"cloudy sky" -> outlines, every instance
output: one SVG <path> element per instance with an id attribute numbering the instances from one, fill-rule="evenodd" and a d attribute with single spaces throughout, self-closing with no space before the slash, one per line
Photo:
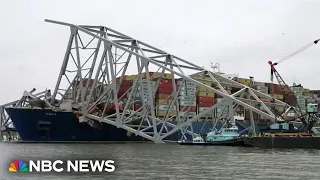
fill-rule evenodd
<path id="1" fill-rule="evenodd" d="M 95 0 L 86 1 L 74 0 L 43 0 L 0 0 L 0 75 L 2 79 L 0 91 L 0 104 L 15 100 L 21 97 L 24 90 L 29 90 L 35 87 L 40 91 L 46 88 L 53 89 L 57 79 L 67 43 L 69 34 L 67 27 L 46 23 L 43 19 L 50 19 L 78 24 L 103 25 L 109 27 L 190 61 L 207 66 L 212 62 L 220 62 L 221 70 L 227 73 L 238 73 L 242 77 L 254 76 L 256 80 L 270 82 L 270 70 L 268 60 L 275 61 L 320 37 L 320 26 L 318 22 L 320 1 L 304 0 L 279 1 L 275 0 L 226 0 L 222 1 L 208 0 L 195 1 L 187 0 L 164 0 L 158 1 L 138 0 L 132 1 L 126 0 Z M 284 62 L 278 66 L 279 72 L 289 85 L 295 81 L 309 88 L 320 89 L 319 74 L 320 45 L 315 45 L 306 51 Z"/>

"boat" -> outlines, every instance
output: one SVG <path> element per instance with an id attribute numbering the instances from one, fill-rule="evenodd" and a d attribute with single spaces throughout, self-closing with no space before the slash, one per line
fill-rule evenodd
<path id="1" fill-rule="evenodd" d="M 320 137 L 308 134 L 302 133 L 294 133 L 292 134 L 273 135 L 273 134 L 268 135 L 253 137 L 245 137 L 244 140 L 244 144 L 248 146 L 256 147 L 269 148 L 295 148 L 316 149 L 320 149 Z"/>
<path id="2" fill-rule="evenodd" d="M 239 130 L 237 126 L 234 124 L 233 123 L 232 127 L 222 128 L 218 132 L 216 129 L 202 136 L 195 137 L 192 141 L 187 141 L 185 140 L 177 142 L 181 145 L 225 145 L 236 146 L 240 146 L 244 145 L 244 138 L 239 134 L 238 130 Z"/>
<path id="3" fill-rule="evenodd" d="M 261 133 L 255 136 L 245 136 L 244 140 L 244 144 L 247 146 L 257 147 L 272 148 L 293 148 L 320 149 L 320 136 L 313 132 L 312 128 L 316 121 L 309 120 L 303 122 L 303 125 L 298 128 L 294 126 L 294 122 L 284 123 L 275 123 L 271 125 L 269 130 Z"/>
<path id="4" fill-rule="evenodd" d="M 99 141 L 124 142 L 149 141 L 149 140 L 133 134 L 125 130 L 112 125 L 92 120 L 88 121 L 80 121 L 76 114 L 72 112 L 56 112 L 51 109 L 31 108 L 25 108 L 9 107 L 5 109 L 12 121 L 20 137 L 21 141 L 30 142 L 57 142 L 90 141 L 94 142 Z M 214 122 L 206 122 L 192 122 L 193 132 L 197 134 L 211 132 L 210 128 L 214 126 Z M 169 136 L 164 140 L 177 142 L 183 138 L 183 134 L 179 131 Z M 241 127 L 239 130 L 245 129 L 244 125 L 248 127 L 250 126 L 249 120 L 247 123 L 241 121 Z M 167 121 L 173 124 L 177 124 L 177 121 Z M 186 135 L 188 139 L 192 139 L 191 135 Z M 217 128 L 222 127 L 222 124 L 217 124 Z M 187 130 L 191 130 L 190 126 Z"/>

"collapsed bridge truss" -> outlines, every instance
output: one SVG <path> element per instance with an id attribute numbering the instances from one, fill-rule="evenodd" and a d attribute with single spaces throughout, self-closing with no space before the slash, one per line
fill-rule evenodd
<path id="1" fill-rule="evenodd" d="M 157 143 L 163 142 L 170 135 L 178 131 L 194 135 L 193 131 L 187 130 L 191 123 L 210 113 L 219 107 L 224 106 L 228 106 L 232 108 L 223 118 L 234 121 L 234 110 L 240 106 L 249 111 L 252 124 L 254 120 L 253 113 L 259 114 L 263 118 L 274 122 L 278 119 L 271 110 L 271 106 L 281 106 L 288 109 L 284 115 L 292 108 L 287 104 L 279 100 L 272 103 L 261 102 L 260 98 L 269 99 L 273 99 L 270 95 L 262 93 L 256 90 L 203 68 L 195 63 L 190 62 L 138 40 L 104 26 L 98 26 L 78 25 L 50 20 L 44 20 L 47 22 L 61 25 L 69 27 L 70 31 L 70 35 L 61 70 L 55 87 L 49 100 L 53 109 L 63 102 L 72 100 L 72 106 L 76 108 L 82 121 L 89 121 L 93 120 L 109 124 L 126 130 L 132 133 Z M 175 79 L 179 79 L 183 82 L 187 82 L 195 84 L 198 88 L 202 87 L 222 97 L 222 100 L 205 110 L 194 116 L 190 116 L 182 112 L 177 108 L 178 112 L 176 116 L 172 116 L 169 111 L 175 106 L 179 108 L 180 93 L 184 87 L 178 85 Z M 170 103 L 166 114 L 161 118 L 157 117 L 154 110 L 158 108 L 154 101 L 158 87 L 162 78 L 164 78 L 165 74 L 171 74 L 173 88 L 173 92 L 167 99 Z M 127 74 L 137 74 L 130 89 L 119 96 L 119 91 L 124 78 Z M 111 114 L 105 115 L 108 106 L 104 106 L 102 113 L 97 113 L 94 109 L 103 103 L 113 103 L 116 111 Z M 147 88 L 139 94 L 143 105 L 137 110 L 131 109 L 137 95 L 136 91 L 143 86 Z M 214 87 L 209 86 L 197 75 L 204 74 L 208 76 L 214 85 Z M 238 88 L 238 91 L 233 93 L 227 93 L 226 88 Z M 154 80 L 151 72 L 157 72 L 162 75 Z M 179 123 L 173 124 L 168 121 L 174 119 Z M 255 133 L 254 125 L 250 129 Z M 120 109 L 119 104 L 122 104 L 123 109 Z M 58 105 L 55 100 L 59 100 Z M 133 123 L 137 121 L 140 123 Z"/>

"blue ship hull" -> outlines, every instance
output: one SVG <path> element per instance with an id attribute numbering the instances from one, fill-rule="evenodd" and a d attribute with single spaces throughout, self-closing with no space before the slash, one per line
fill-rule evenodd
<path id="1" fill-rule="evenodd" d="M 65 141 L 63 142 L 72 141 L 111 141 L 118 142 L 141 141 L 150 141 L 146 139 L 131 133 L 125 130 L 109 124 L 96 122 L 94 127 L 85 122 L 80 123 L 79 120 L 75 114 L 71 112 L 55 112 L 49 109 L 36 109 L 14 108 L 6 108 L 6 111 L 10 117 L 22 141 L 32 141 L 36 142 L 45 141 Z M 213 122 L 193 122 L 192 126 L 195 133 L 208 133 L 213 126 Z M 164 139 L 170 141 L 176 141 L 181 140 L 183 134 L 179 131 Z M 250 124 L 244 125 L 242 124 L 239 128 L 240 130 L 246 128 Z M 192 139 L 191 135 L 186 138 Z M 170 123 L 177 123 L 175 120 Z M 221 123 L 217 127 L 221 127 Z M 160 130 L 161 126 L 157 129 Z M 191 130 L 190 126 L 188 130 Z"/>

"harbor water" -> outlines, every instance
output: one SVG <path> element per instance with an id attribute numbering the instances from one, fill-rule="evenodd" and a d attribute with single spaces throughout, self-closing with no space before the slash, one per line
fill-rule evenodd
<path id="1" fill-rule="evenodd" d="M 212 146 L 208 147 L 194 146 L 181 146 L 177 144 L 70 144 L 54 144 L 0 143 L 1 157 L 1 165 L 0 180 L 31 179 L 44 179 L 48 180 L 55 179 L 117 179 L 121 180 L 152 179 L 174 180 L 181 179 L 189 180 L 198 179 L 268 179 L 288 179 L 292 180 L 297 179 L 320 180 L 320 150 L 280 149 L 266 149 L 243 147 L 234 147 Z M 42 173 L 38 174 L 28 173 L 9 173 L 8 168 L 11 161 L 18 158 L 25 159 L 59 159 L 63 160 L 74 159 L 111 159 L 115 160 L 116 170 L 112 173 L 73 173 L 69 174 L 57 173 Z"/>

